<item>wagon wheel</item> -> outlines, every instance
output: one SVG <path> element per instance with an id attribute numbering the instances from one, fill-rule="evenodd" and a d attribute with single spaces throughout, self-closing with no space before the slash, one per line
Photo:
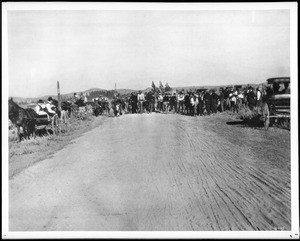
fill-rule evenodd
<path id="1" fill-rule="evenodd" d="M 59 120 L 58 115 L 54 115 L 53 117 L 52 124 L 52 131 L 54 134 L 58 134 L 60 131 L 59 124 Z"/>
<path id="2" fill-rule="evenodd" d="M 265 103 L 263 106 L 262 112 L 264 124 L 264 129 L 267 130 L 268 130 L 268 129 L 270 125 L 270 113 L 268 105 Z"/>

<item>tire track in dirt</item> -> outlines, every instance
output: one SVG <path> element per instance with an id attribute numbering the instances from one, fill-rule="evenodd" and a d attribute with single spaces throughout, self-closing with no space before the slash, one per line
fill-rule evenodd
<path id="1" fill-rule="evenodd" d="M 289 167 L 281 168 L 283 162 L 289 162 L 289 153 L 270 145 L 268 138 L 275 136 L 274 132 L 267 134 L 258 130 L 250 131 L 226 124 L 226 117 L 192 117 L 177 115 L 152 114 L 126 115 L 119 118 L 108 119 L 102 126 L 87 133 L 59 152 L 52 158 L 30 168 L 10 182 L 11 216 L 11 226 L 13 230 L 108 230 L 149 231 L 153 230 L 170 231 L 247 230 L 273 230 L 277 227 L 283 227 L 287 230 L 291 228 L 290 220 L 291 216 L 290 179 Z M 282 162 L 274 164 L 260 153 L 252 151 L 260 144 L 248 138 L 252 137 L 267 145 L 265 151 L 279 152 L 274 157 L 273 162 Z M 24 206 L 20 205 L 21 200 L 25 200 Z M 27 186 L 22 185 L 26 180 Z M 281 161 L 280 156 L 286 159 Z"/>

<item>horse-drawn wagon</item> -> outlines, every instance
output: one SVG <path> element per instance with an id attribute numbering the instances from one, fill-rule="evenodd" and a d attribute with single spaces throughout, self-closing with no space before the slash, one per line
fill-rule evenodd
<path id="1" fill-rule="evenodd" d="M 268 130 L 269 126 L 272 126 L 276 122 L 283 119 L 289 122 L 290 120 L 290 77 L 279 77 L 277 78 L 273 78 L 267 79 L 268 87 L 267 85 L 266 94 L 263 98 L 262 110 L 262 118 L 264 125 L 265 130 Z"/>
<path id="2" fill-rule="evenodd" d="M 50 118 L 49 118 L 41 116 L 36 116 L 35 121 L 36 125 L 35 127 L 36 132 L 45 130 L 43 131 L 49 132 L 49 129 L 52 133 L 57 134 L 58 134 L 60 130 L 59 125 L 59 119 L 57 114 Z"/>

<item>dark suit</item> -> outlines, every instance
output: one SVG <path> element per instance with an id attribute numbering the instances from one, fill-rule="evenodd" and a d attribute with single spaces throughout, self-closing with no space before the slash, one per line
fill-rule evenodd
<path id="1" fill-rule="evenodd" d="M 208 115 L 210 115 L 211 109 L 212 98 L 210 94 L 209 93 L 205 93 L 203 99 L 204 97 L 205 108 Z"/>

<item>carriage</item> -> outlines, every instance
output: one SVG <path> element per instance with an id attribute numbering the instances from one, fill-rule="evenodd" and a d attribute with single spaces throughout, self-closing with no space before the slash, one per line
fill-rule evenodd
<path id="1" fill-rule="evenodd" d="M 271 126 L 276 122 L 280 120 L 290 121 L 290 77 L 279 77 L 267 79 L 267 85 L 266 93 L 263 98 L 262 110 L 262 120 L 264 123 L 264 127 L 266 131 Z"/>
<path id="2" fill-rule="evenodd" d="M 49 132 L 49 129 L 52 133 L 57 134 L 60 132 L 60 128 L 58 115 L 54 115 L 51 119 L 49 119 L 46 117 L 40 116 L 36 116 L 35 121 L 36 125 L 35 126 L 35 131 L 44 131 Z"/>

